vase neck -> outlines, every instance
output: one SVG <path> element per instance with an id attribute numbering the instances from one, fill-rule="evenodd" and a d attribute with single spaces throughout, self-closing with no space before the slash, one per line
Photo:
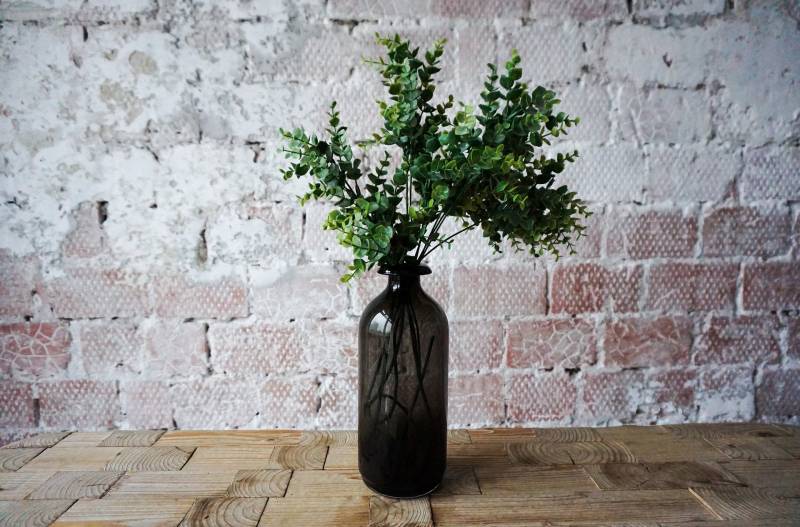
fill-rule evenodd
<path id="1" fill-rule="evenodd" d="M 409 293 L 420 289 L 420 275 L 402 274 L 400 275 L 389 275 L 387 287 L 391 292 L 405 292 Z"/>

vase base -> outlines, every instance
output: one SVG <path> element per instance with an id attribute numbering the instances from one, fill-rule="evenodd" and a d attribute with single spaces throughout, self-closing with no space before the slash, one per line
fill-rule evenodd
<path id="1" fill-rule="evenodd" d="M 438 483 L 433 487 L 431 489 L 421 493 L 412 495 L 395 495 L 387 493 L 377 490 L 374 486 L 369 483 L 362 477 L 362 480 L 367 487 L 372 491 L 379 495 L 390 498 L 395 499 L 411 499 L 420 498 L 428 495 L 436 491 L 440 486 L 441 482 Z"/>

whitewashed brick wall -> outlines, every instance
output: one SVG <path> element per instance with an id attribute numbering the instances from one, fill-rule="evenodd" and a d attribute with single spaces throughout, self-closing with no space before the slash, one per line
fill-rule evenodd
<path id="1" fill-rule="evenodd" d="M 492 253 L 476 233 L 431 260 L 436 272 L 423 283 L 446 309 L 452 322 L 450 419 L 453 426 L 586 425 L 729 420 L 799 421 L 800 397 L 800 10 L 796 1 L 736 0 L 285 0 L 194 2 L 175 0 L 2 0 L 0 8 L 0 432 L 3 441 L 41 429 L 135 427 L 354 427 L 355 326 L 359 312 L 381 286 L 382 277 L 368 277 L 349 289 L 336 282 L 349 256 L 321 227 L 326 208 L 314 204 L 302 211 L 292 198 L 300 187 L 280 181 L 277 128 L 295 125 L 320 126 L 330 99 L 336 97 L 356 139 L 380 124 L 372 101 L 382 93 L 378 78 L 360 59 L 377 53 L 372 34 L 399 32 L 422 44 L 448 37 L 440 91 L 475 101 L 488 61 L 504 60 L 513 46 L 520 49 L 527 77 L 561 91 L 565 107 L 584 121 L 569 140 L 583 155 L 564 177 L 596 211 L 577 257 L 536 262 L 527 256 Z"/>

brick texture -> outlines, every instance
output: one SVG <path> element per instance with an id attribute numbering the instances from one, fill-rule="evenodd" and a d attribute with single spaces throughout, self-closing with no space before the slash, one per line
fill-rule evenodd
<path id="1" fill-rule="evenodd" d="M 358 319 L 366 305 L 386 287 L 387 278 L 373 271 L 349 286 L 338 281 L 353 254 L 322 228 L 332 205 L 296 202 L 306 183 L 283 180 L 278 128 L 305 127 L 322 134 L 329 104 L 336 98 L 351 140 L 368 138 L 384 124 L 374 101 L 388 97 L 373 67 L 360 59 L 380 53 L 373 34 L 400 33 L 424 48 L 440 37 L 448 40 L 434 103 L 450 95 L 477 104 L 489 62 L 503 64 L 514 47 L 521 54 L 524 80 L 556 90 L 563 109 L 582 123 L 542 150 L 547 154 L 577 149 L 580 157 L 555 179 L 584 199 L 593 214 L 573 253 L 538 258 L 504 245 L 495 253 L 478 228 L 457 238 L 451 249 L 433 253 L 422 287 L 447 313 L 450 325 L 450 426 L 639 424 L 755 420 L 798 424 L 798 366 L 800 357 L 800 155 L 796 109 L 800 106 L 798 9 L 790 2 L 703 0 L 341 0 L 185 2 L 0 2 L 2 85 L 0 92 L 0 174 L 0 441 L 44 430 L 127 428 L 350 428 L 357 421 Z M 381 152 L 356 148 L 355 155 L 373 168 Z M 454 233 L 459 223 L 450 218 L 442 232 Z M 392 149 L 391 166 L 401 163 L 400 149 Z"/>

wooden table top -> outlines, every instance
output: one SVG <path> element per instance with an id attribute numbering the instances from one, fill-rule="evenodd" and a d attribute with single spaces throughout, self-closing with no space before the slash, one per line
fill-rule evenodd
<path id="1" fill-rule="evenodd" d="M 762 424 L 716 424 L 649 427 L 451 430 L 448 447 L 448 468 L 443 486 L 428 498 L 395 501 L 375 495 L 359 480 L 355 432 L 245 431 L 139 431 L 47 433 L 0 448 L 0 525 L 224 525 L 247 526 L 458 526 L 633 525 L 729 526 L 800 525 L 800 428 Z"/>

